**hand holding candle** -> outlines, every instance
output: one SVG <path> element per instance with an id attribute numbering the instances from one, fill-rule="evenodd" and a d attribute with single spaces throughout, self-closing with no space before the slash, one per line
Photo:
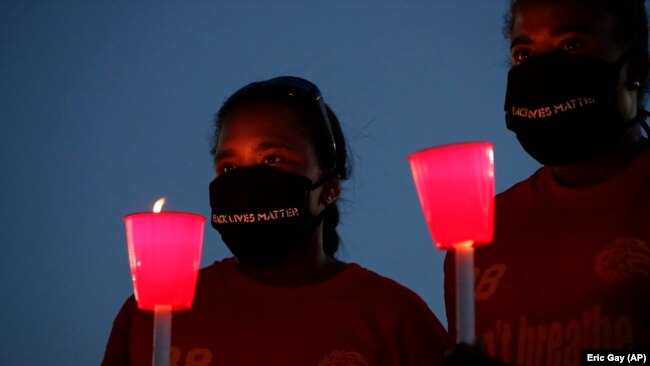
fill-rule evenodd
<path id="1" fill-rule="evenodd" d="M 171 336 L 171 311 L 191 308 L 199 269 L 205 218 L 197 214 L 181 212 L 160 212 L 165 199 L 161 199 L 154 205 L 154 212 L 134 213 L 125 216 L 128 251 L 135 296 L 140 309 L 155 310 L 154 329 L 154 348 L 153 365 L 168 365 Z"/>
<path id="2" fill-rule="evenodd" d="M 436 147 L 413 153 L 408 157 L 424 215 L 436 245 L 440 249 L 455 249 L 456 267 L 456 299 L 457 341 L 471 344 L 475 341 L 474 318 L 474 280 L 473 255 L 474 245 L 492 242 L 493 234 L 494 206 L 494 169 L 493 146 L 490 142 L 470 142 Z"/>

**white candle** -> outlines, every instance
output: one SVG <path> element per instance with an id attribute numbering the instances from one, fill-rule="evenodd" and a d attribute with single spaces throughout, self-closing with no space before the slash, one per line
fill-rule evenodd
<path id="1" fill-rule="evenodd" d="M 170 305 L 156 305 L 154 311 L 153 347 L 152 364 L 154 366 L 169 366 L 170 359 L 171 343 L 172 308 Z"/>
<path id="2" fill-rule="evenodd" d="M 456 319 L 457 343 L 462 342 L 472 344 L 475 342 L 475 325 L 474 292 L 474 249 L 472 240 L 460 243 L 454 246 L 455 253 L 456 275 Z"/>

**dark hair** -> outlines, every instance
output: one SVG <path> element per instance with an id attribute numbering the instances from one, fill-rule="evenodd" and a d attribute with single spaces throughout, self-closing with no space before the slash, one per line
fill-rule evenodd
<path id="1" fill-rule="evenodd" d="M 224 122 L 234 109 L 243 105 L 264 102 L 278 103 L 295 111 L 300 115 L 315 148 L 316 157 L 321 168 L 332 172 L 341 180 L 347 179 L 351 173 L 345 138 L 337 117 L 328 105 L 324 103 L 316 85 L 302 78 L 284 76 L 263 81 L 254 82 L 243 87 L 230 96 L 223 104 L 217 114 L 214 123 L 214 133 L 210 153 L 216 158 L 217 145 L 220 132 Z M 323 242 L 325 254 L 334 255 L 339 248 L 340 238 L 336 230 L 340 216 L 338 206 L 334 204 L 325 209 L 323 221 Z M 304 85 L 311 89 L 303 89 Z M 296 89 L 295 85 L 301 86 Z"/>
<path id="2" fill-rule="evenodd" d="M 505 18 L 504 34 L 506 38 L 509 38 L 513 30 L 515 14 L 522 5 L 538 3 L 565 2 L 570 2 L 580 4 L 600 10 L 605 14 L 611 17 L 614 22 L 615 32 L 615 39 L 624 45 L 645 52 L 643 53 L 648 54 L 648 23 L 645 5 L 645 0 L 535 0 L 510 0 L 510 9 Z M 643 88 L 639 89 L 639 99 L 641 103 L 648 90 L 647 83 Z"/>

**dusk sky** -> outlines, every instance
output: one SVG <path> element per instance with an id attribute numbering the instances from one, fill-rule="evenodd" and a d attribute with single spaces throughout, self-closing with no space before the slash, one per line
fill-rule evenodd
<path id="1" fill-rule="evenodd" d="M 492 141 L 495 145 L 496 185 L 498 192 L 531 174 L 537 167 L 505 127 L 503 105 L 508 67 L 508 44 L 501 33 L 508 0 L 442 1 L 27 1 L 0 0 L 0 218 L 1 266 L 0 365 L 91 365 L 100 363 L 115 314 L 133 290 L 130 279 L 123 216 L 127 213 L 150 210 L 157 197 L 167 197 L 165 210 L 188 211 L 209 216 L 208 184 L 214 177 L 209 149 L 213 117 L 223 101 L 238 88 L 250 82 L 285 75 L 301 76 L 315 82 L 341 121 L 354 157 L 353 176 L 344 185 L 340 231 L 344 244 L 338 255 L 344 261 L 357 262 L 416 291 L 445 324 L 442 263 L 445 253 L 434 248 L 420 208 L 406 155 L 427 147 L 465 141 Z M 202 267 L 230 255 L 216 231 L 206 222 Z"/>

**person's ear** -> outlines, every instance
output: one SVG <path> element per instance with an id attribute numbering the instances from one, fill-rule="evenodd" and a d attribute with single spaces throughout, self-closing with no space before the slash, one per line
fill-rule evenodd
<path id="1" fill-rule="evenodd" d="M 650 68 L 650 57 L 647 52 L 638 49 L 631 51 L 628 61 L 627 70 L 627 75 L 626 86 L 628 90 L 638 90 L 643 88 L 648 79 Z"/>
<path id="2" fill-rule="evenodd" d="M 339 177 L 333 177 L 323 184 L 323 188 L 320 197 L 320 201 L 324 206 L 328 206 L 334 204 L 337 200 L 341 193 L 341 182 Z"/>

